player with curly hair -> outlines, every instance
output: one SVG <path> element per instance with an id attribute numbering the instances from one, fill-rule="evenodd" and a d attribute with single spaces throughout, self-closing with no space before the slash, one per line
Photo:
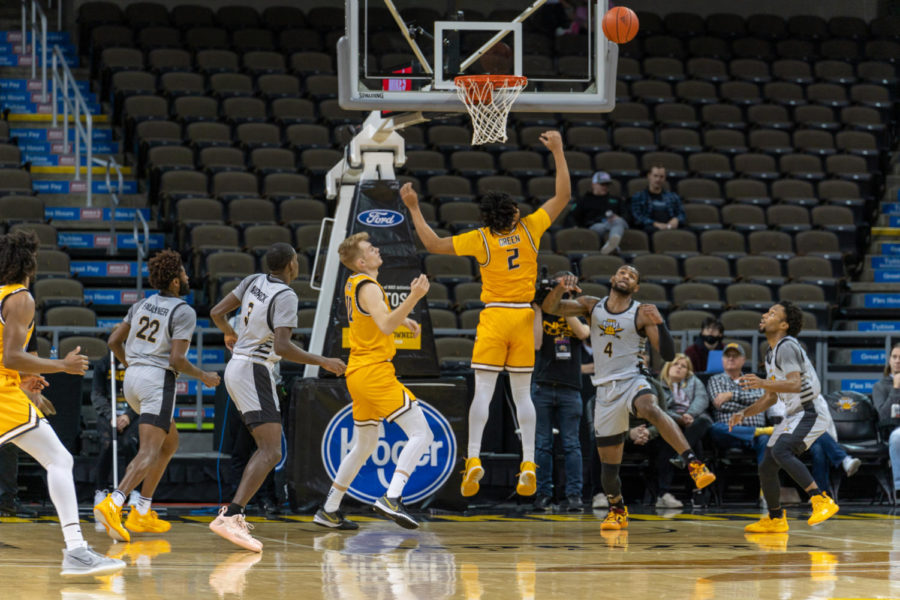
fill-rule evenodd
<path id="1" fill-rule="evenodd" d="M 498 374 L 505 369 L 508 373 L 522 441 L 523 454 L 517 488 L 519 495 L 530 496 L 536 493 L 535 436 L 536 418 L 531 396 L 531 379 L 535 358 L 533 328 L 534 312 L 531 306 L 537 274 L 537 256 L 541 236 L 568 205 L 572 193 L 569 173 L 559 132 L 549 131 L 541 135 L 541 140 L 553 155 L 556 168 L 556 194 L 530 215 L 522 217 L 514 199 L 507 194 L 493 192 L 485 195 L 481 203 L 484 227 L 449 237 L 438 237 L 427 223 L 419 208 L 417 195 L 410 184 L 405 184 L 400 191 L 402 200 L 409 210 L 417 233 L 426 249 L 432 253 L 475 257 L 480 266 L 482 288 L 481 299 L 486 306 L 480 315 L 471 365 L 475 372 L 475 392 L 469 415 L 469 430 L 467 460 L 461 490 L 462 496 L 472 496 L 477 493 L 484 471 L 479 457 L 482 437 Z"/>
<path id="2" fill-rule="evenodd" d="M 82 376 L 88 370 L 88 360 L 77 347 L 62 359 L 42 359 L 26 351 L 34 330 L 35 302 L 28 289 L 36 274 L 39 240 L 33 231 L 18 231 L 0 237 L 0 446 L 11 442 L 30 455 L 46 469 L 49 493 L 59 518 L 66 544 L 62 566 L 62 575 L 102 575 L 121 570 L 125 562 L 100 555 L 87 546 L 80 530 L 77 499 L 72 472 L 73 459 L 39 409 L 32 403 L 27 394 L 38 394 L 48 383 L 38 374 L 63 372 Z"/>
<path id="3" fill-rule="evenodd" d="M 130 541 L 130 532 L 160 533 L 170 530 L 171 524 L 162 520 L 151 510 L 152 496 L 168 464 L 178 447 L 178 433 L 174 423 L 175 383 L 180 373 L 201 380 L 207 387 L 216 387 L 221 382 L 218 373 L 200 370 L 186 359 L 196 322 L 196 312 L 181 298 L 189 293 L 189 281 L 179 254 L 172 250 L 163 250 L 148 262 L 150 283 L 159 292 L 135 303 L 109 337 L 108 346 L 126 369 L 123 387 L 126 401 L 139 415 L 139 452 L 129 464 L 119 487 L 93 508 L 95 517 L 115 540 Z M 131 509 L 123 526 L 121 512 L 127 495 L 143 481 L 138 503 Z"/>

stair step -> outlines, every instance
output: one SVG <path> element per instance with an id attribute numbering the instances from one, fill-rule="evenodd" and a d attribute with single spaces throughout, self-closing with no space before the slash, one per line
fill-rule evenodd
<path id="1" fill-rule="evenodd" d="M 86 193 L 87 187 L 86 181 L 58 180 L 34 180 L 32 183 L 33 190 L 37 193 L 42 194 L 71 194 Z M 95 194 L 108 194 L 110 191 L 107 186 L 105 179 L 94 179 L 92 182 L 92 192 Z M 134 194 L 138 193 L 138 182 L 133 180 L 127 180 L 123 182 L 123 188 L 120 193 L 129 194 Z M 117 182 L 113 182 L 113 187 L 117 186 Z"/>
<path id="2" fill-rule="evenodd" d="M 35 105 L 44 103 L 42 97 L 44 92 L 40 89 L 36 91 L 0 91 L 0 105 L 29 103 Z M 88 105 L 99 105 L 97 97 L 94 92 L 87 92 L 79 90 L 82 97 Z M 47 103 L 52 102 L 52 86 L 48 86 L 47 97 Z M 65 97 L 73 98 L 76 96 L 71 89 Z M 64 97 L 59 89 L 58 96 L 58 101 Z"/>
<path id="3" fill-rule="evenodd" d="M 66 158 L 52 155 L 43 157 L 45 160 L 43 166 L 32 162 L 31 172 L 35 174 L 70 174 L 74 175 L 76 171 L 74 164 L 70 165 L 53 165 L 54 159 Z M 102 166 L 93 166 L 92 171 L 93 175 L 105 175 L 107 169 Z M 123 175 L 132 175 L 131 167 L 127 166 L 120 166 L 119 168 Z M 81 174 L 87 174 L 87 167 L 83 165 L 77 168 Z"/>
<path id="4" fill-rule="evenodd" d="M 22 92 L 27 91 L 38 92 L 42 91 L 41 80 L 28 78 L 6 78 L 0 79 L 0 91 L 17 91 Z M 85 78 L 80 80 L 75 73 L 76 77 L 75 85 L 83 95 L 90 92 L 90 82 L 86 77 L 90 75 L 85 72 Z M 53 87 L 48 82 L 48 87 Z"/>
<path id="5" fill-rule="evenodd" d="M 48 43 L 71 43 L 71 37 L 69 31 L 47 31 L 47 37 Z M 0 31 L 0 42 L 21 42 L 22 38 L 20 29 L 18 30 L 12 30 Z M 30 29 L 26 31 L 26 39 L 29 43 L 32 38 Z"/>
<path id="6" fill-rule="evenodd" d="M 11 122 L 37 122 L 44 123 L 53 121 L 53 117 L 50 105 L 43 105 L 43 109 L 48 112 L 10 112 L 7 119 Z M 93 124 L 107 124 L 109 116 L 106 114 L 92 114 Z M 74 115 L 70 114 L 68 120 L 74 123 Z M 80 115 L 80 121 L 86 121 L 86 115 Z M 58 113 L 58 119 L 63 119 L 63 115 Z"/>
<path id="7" fill-rule="evenodd" d="M 109 222 L 113 215 L 113 209 L 109 207 L 81 207 L 59 206 L 45 206 L 44 212 L 47 219 L 53 221 L 65 222 L 70 221 L 86 221 Z M 151 218 L 151 210 L 147 208 L 140 209 L 128 207 L 117 207 L 115 211 L 115 221 L 120 222 L 126 222 L 131 223 L 134 219 L 138 210 L 148 222 Z"/>
<path id="8" fill-rule="evenodd" d="M 24 156 L 47 155 L 58 155 L 65 154 L 64 142 L 51 142 L 19 141 L 18 145 L 23 155 L 23 161 L 30 160 Z M 117 155 L 120 151 L 120 146 L 119 142 L 95 141 L 92 146 L 92 151 L 94 155 Z M 73 151 L 74 137 L 69 137 L 69 152 Z"/>
<path id="9" fill-rule="evenodd" d="M 25 55 L 30 56 L 32 51 L 32 47 L 30 43 L 23 47 L 20 43 L 0 42 L 0 54 L 5 55 Z M 52 53 L 54 47 L 59 47 L 71 68 L 72 64 L 77 61 L 78 55 L 76 47 L 70 43 L 64 43 L 60 44 L 50 43 L 47 48 L 48 56 Z M 43 46 L 39 44 L 36 48 L 36 54 L 41 55 L 43 50 Z M 75 59 L 75 61 L 69 61 L 70 58 Z"/>
<path id="10" fill-rule="evenodd" d="M 105 250 L 110 247 L 112 239 L 109 231 L 79 232 L 69 232 L 63 231 L 57 233 L 57 242 L 59 246 L 66 247 L 70 250 Z M 116 233 L 117 248 L 121 250 L 134 250 L 135 246 L 132 231 L 126 233 Z M 160 250 L 165 246 L 164 233 L 150 233 L 149 238 L 149 246 L 151 250 Z"/>
<path id="11" fill-rule="evenodd" d="M 14 127 L 10 129 L 10 138 L 18 138 L 20 147 L 25 143 L 40 142 L 62 142 L 64 137 L 64 131 L 62 127 Z M 95 143 L 104 143 L 109 144 L 113 143 L 113 132 L 111 128 L 105 127 L 92 128 L 92 138 Z M 74 139 L 75 132 L 74 128 L 69 128 L 69 140 L 71 144 Z"/>
<path id="12" fill-rule="evenodd" d="M 32 57 L 30 53 L 26 55 L 9 53 L 0 53 L 0 67 L 30 67 L 32 64 Z M 70 68 L 76 68 L 80 66 L 80 58 L 76 55 L 71 56 L 64 53 L 67 63 Z M 36 57 L 36 63 L 39 68 L 42 64 L 42 57 L 40 51 Z M 51 53 L 48 50 L 47 59 L 47 66 L 50 67 L 52 63 Z"/>

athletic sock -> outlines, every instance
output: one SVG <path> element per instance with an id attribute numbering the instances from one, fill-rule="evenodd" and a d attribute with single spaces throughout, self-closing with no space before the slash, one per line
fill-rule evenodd
<path id="1" fill-rule="evenodd" d="M 345 492 L 337 489 L 336 487 L 332 486 L 329 490 L 323 509 L 327 512 L 332 513 L 339 509 L 343 497 Z"/>
<path id="2" fill-rule="evenodd" d="M 625 507 L 624 503 L 623 496 L 619 495 L 615 497 L 607 495 L 610 508 L 615 508 L 623 511 Z"/>
<path id="3" fill-rule="evenodd" d="M 821 494 L 821 490 L 816 487 L 812 489 L 807 491 L 808 494 L 810 499 L 814 496 L 820 495 Z"/>
<path id="4" fill-rule="evenodd" d="M 72 523 L 67 525 L 62 525 L 62 530 L 67 550 L 73 550 L 81 547 L 85 547 L 87 544 L 83 537 L 79 523 Z"/>
<path id="5" fill-rule="evenodd" d="M 400 472 L 399 470 L 395 470 L 388 489 L 386 493 L 387 497 L 392 498 L 400 497 L 405 486 L 409 478 L 409 476 Z"/>
<path id="6" fill-rule="evenodd" d="M 139 514 L 143 516 L 148 514 L 150 510 L 152 503 L 152 499 L 145 497 L 141 495 L 135 507 Z"/>
<path id="7" fill-rule="evenodd" d="M 781 519 L 783 515 L 783 511 L 780 507 L 772 509 L 771 507 L 768 511 L 769 518 L 774 520 L 775 519 Z"/>
<path id="8" fill-rule="evenodd" d="M 226 517 L 231 517 L 236 515 L 243 514 L 244 510 L 244 506 L 231 502 L 228 506 L 224 515 Z"/>
<path id="9" fill-rule="evenodd" d="M 111 497 L 115 505 L 120 508 L 123 506 L 126 500 L 126 497 L 124 493 L 118 489 L 117 489 L 112 492 Z"/>
<path id="10" fill-rule="evenodd" d="M 693 452 L 692 449 L 689 448 L 680 454 L 683 460 L 685 465 L 689 465 L 693 462 L 700 462 L 699 460 Z"/>

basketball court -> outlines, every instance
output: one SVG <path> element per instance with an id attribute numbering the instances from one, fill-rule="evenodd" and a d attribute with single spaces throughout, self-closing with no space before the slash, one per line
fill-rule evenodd
<path id="1" fill-rule="evenodd" d="M 300 595 L 309 599 L 429 598 L 506 599 L 597 597 L 598 591 L 609 597 L 710 599 L 715 598 L 900 598 L 900 517 L 865 506 L 849 508 L 818 528 L 807 527 L 801 510 L 789 511 L 791 533 L 746 537 L 742 528 L 758 516 L 755 510 L 746 513 L 634 514 L 627 532 L 602 532 L 598 528 L 604 512 L 582 515 L 493 514 L 432 516 L 416 531 L 403 530 L 388 521 L 361 515 L 353 516 L 362 527 L 350 533 L 328 531 L 311 524 L 311 516 L 290 516 L 274 522 L 253 517 L 253 534 L 266 544 L 261 555 L 243 551 L 213 534 L 206 526 L 212 516 L 177 517 L 169 534 L 137 537 L 131 544 L 113 543 L 85 521 L 86 537 L 99 551 L 123 558 L 129 565 L 123 573 L 112 577 L 63 580 L 58 574 L 61 544 L 55 519 L 2 519 L 3 540 L 0 552 L 0 597 L 18 600 L 96 598 L 281 598 Z"/>

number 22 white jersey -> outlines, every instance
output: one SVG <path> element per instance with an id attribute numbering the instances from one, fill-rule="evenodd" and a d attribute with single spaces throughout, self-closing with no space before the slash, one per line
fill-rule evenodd
<path id="1" fill-rule="evenodd" d="M 132 305 L 123 321 L 131 327 L 125 344 L 126 358 L 129 366 L 151 366 L 168 369 L 173 339 L 191 340 L 196 323 L 196 311 L 180 298 L 155 294 Z"/>

